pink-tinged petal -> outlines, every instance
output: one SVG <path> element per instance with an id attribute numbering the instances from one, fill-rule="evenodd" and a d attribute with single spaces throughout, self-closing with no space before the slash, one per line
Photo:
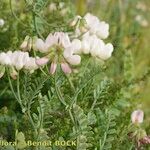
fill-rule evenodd
<path id="1" fill-rule="evenodd" d="M 56 72 L 57 64 L 52 62 L 51 65 L 50 69 L 50 73 L 53 74 Z"/>
<path id="2" fill-rule="evenodd" d="M 132 123 L 135 123 L 133 124 L 138 123 L 142 123 L 143 121 L 144 116 L 144 112 L 141 110 L 135 110 L 133 113 L 132 111 L 131 118 Z"/>
<path id="3" fill-rule="evenodd" d="M 143 144 L 150 144 L 150 136 L 145 136 L 144 138 L 140 139 L 140 143 Z"/>
<path id="4" fill-rule="evenodd" d="M 67 63 L 61 63 L 61 67 L 63 72 L 66 74 L 70 74 L 72 71 L 70 67 Z"/>
<path id="5" fill-rule="evenodd" d="M 45 57 L 39 59 L 37 59 L 36 62 L 37 65 L 42 66 L 48 63 L 49 59 Z"/>

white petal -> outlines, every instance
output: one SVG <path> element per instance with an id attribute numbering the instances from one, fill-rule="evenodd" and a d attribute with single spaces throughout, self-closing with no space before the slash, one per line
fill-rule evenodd
<path id="1" fill-rule="evenodd" d="M 69 48 L 65 49 L 63 55 L 65 58 L 66 59 L 73 55 L 73 51 L 71 47 L 67 47 Z"/>
<path id="2" fill-rule="evenodd" d="M 48 63 L 49 59 L 45 57 L 37 59 L 36 60 L 36 64 L 40 66 L 42 66 Z"/>
<path id="3" fill-rule="evenodd" d="M 51 34 L 50 33 L 46 39 L 45 43 L 50 47 L 56 44 L 57 44 L 57 38 Z"/>
<path id="4" fill-rule="evenodd" d="M 91 40 L 91 47 L 90 52 L 92 56 L 98 56 L 99 54 L 99 52 L 101 48 L 102 44 L 101 40 L 100 40 L 96 37 L 94 35 L 93 40 L 92 42 Z"/>
<path id="5" fill-rule="evenodd" d="M 35 70 L 39 67 L 38 66 L 36 63 L 36 58 L 34 58 L 30 57 L 30 58 L 25 65 L 25 69 L 30 70 Z"/>
<path id="6" fill-rule="evenodd" d="M 11 61 L 12 59 L 12 64 L 17 70 L 21 70 L 29 59 L 29 53 L 27 52 L 15 51 L 12 55 Z"/>
<path id="7" fill-rule="evenodd" d="M 106 39 L 109 35 L 109 25 L 106 23 L 105 22 L 101 22 L 98 28 L 97 29 L 96 33 L 98 37 L 102 39 Z"/>
<path id="8" fill-rule="evenodd" d="M 40 52 L 44 53 L 48 51 L 48 45 L 44 43 L 45 42 L 41 39 L 37 39 L 35 43 L 36 50 L 37 48 Z"/>
<path id="9" fill-rule="evenodd" d="M 76 65 L 80 64 L 81 60 L 81 57 L 78 55 L 72 55 L 71 57 L 67 58 L 67 61 L 72 65 Z"/>
<path id="10" fill-rule="evenodd" d="M 54 36 L 57 40 L 57 44 L 64 47 L 65 48 L 69 47 L 71 43 L 69 37 L 67 33 L 61 32 L 56 32 L 55 31 Z"/>
<path id="11" fill-rule="evenodd" d="M 89 32 L 87 32 L 87 33 L 83 35 L 83 39 L 81 45 L 81 49 L 84 54 L 89 54 L 91 46 L 91 35 L 90 37 Z"/>
<path id="12" fill-rule="evenodd" d="M 71 44 L 71 48 L 73 49 L 73 53 L 76 54 L 81 53 L 81 41 L 77 39 L 74 39 Z"/>
<path id="13" fill-rule="evenodd" d="M 105 45 L 103 49 L 101 49 L 99 54 L 98 57 L 100 57 L 102 60 L 106 60 L 111 57 L 113 50 L 113 45 L 110 43 L 109 43 Z"/>
<path id="14" fill-rule="evenodd" d="M 62 35 L 61 39 L 62 37 L 61 42 L 61 43 L 65 49 L 66 48 L 69 47 L 71 44 L 69 37 L 67 33 L 66 33 L 62 34 Z"/>
<path id="15" fill-rule="evenodd" d="M 81 49 L 84 54 L 89 54 L 90 50 L 90 43 L 87 43 L 89 42 L 85 40 L 83 41 L 82 42 L 82 48 Z"/>
<path id="16" fill-rule="evenodd" d="M 94 26 L 92 25 L 98 24 L 100 20 L 98 19 L 99 18 L 89 13 L 87 13 L 84 17 L 86 21 L 88 26 L 91 28 Z"/>
<path id="17" fill-rule="evenodd" d="M 6 53 L 1 53 L 0 56 L 0 64 L 5 65 L 11 65 L 12 62 L 11 59 L 10 55 Z"/>

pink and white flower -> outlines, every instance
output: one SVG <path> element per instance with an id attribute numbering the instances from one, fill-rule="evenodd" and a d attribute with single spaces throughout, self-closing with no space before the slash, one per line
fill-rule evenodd
<path id="1" fill-rule="evenodd" d="M 49 34 L 45 41 L 44 41 L 41 39 L 37 39 L 36 43 L 35 43 L 37 50 L 39 50 L 41 52 L 46 54 L 43 58 L 37 59 L 36 63 L 40 66 L 44 65 L 48 63 L 49 60 L 51 64 L 50 72 L 53 74 L 55 73 L 57 66 L 57 64 L 61 64 L 62 71 L 63 70 L 65 73 L 70 73 L 70 71 L 65 72 L 64 69 L 64 65 L 62 65 L 63 64 L 68 64 L 68 66 L 71 65 L 76 65 L 80 64 L 81 58 L 79 55 L 75 55 L 74 52 L 75 49 L 79 47 L 73 47 L 73 45 L 71 42 L 67 33 L 59 32 L 57 32 L 53 34 Z M 52 65 L 55 64 L 55 67 Z"/>
<path id="2" fill-rule="evenodd" d="M 136 110 L 132 112 L 131 116 L 131 120 L 133 124 L 140 123 L 144 122 L 143 121 L 144 116 L 144 112 L 141 110 Z"/>

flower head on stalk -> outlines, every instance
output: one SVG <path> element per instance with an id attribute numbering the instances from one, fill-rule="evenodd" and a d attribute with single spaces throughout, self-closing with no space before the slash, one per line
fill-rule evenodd
<path id="1" fill-rule="evenodd" d="M 76 31 L 75 29 L 76 35 L 78 35 L 79 36 L 85 33 L 85 32 L 89 32 L 91 35 L 95 35 L 99 37 L 101 39 L 106 39 L 109 35 L 109 24 L 105 23 L 107 22 L 101 21 L 100 21 L 98 17 L 95 16 L 90 13 L 87 13 L 83 18 L 80 16 L 76 16 L 73 21 L 72 20 L 71 26 L 75 26 L 76 24 Z"/>
<path id="2" fill-rule="evenodd" d="M 4 74 L 7 67 L 9 71 L 12 78 L 15 79 L 16 79 L 17 74 L 17 70 L 18 71 L 22 69 L 25 69 L 31 72 L 32 72 L 38 68 L 37 64 L 35 62 L 36 59 L 32 57 L 29 57 L 29 53 L 27 52 L 16 51 L 12 52 L 13 51 L 9 51 L 5 53 L 5 52 L 0 53 L 0 76 L 1 78 Z"/>
<path id="3" fill-rule="evenodd" d="M 100 22 L 99 18 L 89 13 L 87 13 L 84 17 L 85 21 L 86 19 L 88 29 L 91 34 L 95 34 L 96 35 L 101 39 L 106 39 L 108 37 L 109 33 L 109 24 L 105 23 L 107 22 L 101 21 Z"/>
<path id="4" fill-rule="evenodd" d="M 81 41 L 77 40 L 77 39 L 72 42 L 73 43 L 73 47 L 77 46 L 81 48 L 79 48 L 74 50 L 74 54 L 75 53 L 79 54 L 77 53 L 89 54 L 94 57 L 96 57 L 102 60 L 106 60 L 111 57 L 113 50 L 114 49 L 112 44 L 111 43 L 105 44 L 103 40 L 99 39 L 96 35 L 90 35 L 90 33 L 88 32 L 85 34 L 84 34 Z"/>
<path id="5" fill-rule="evenodd" d="M 147 134 L 145 130 L 140 127 L 142 126 L 138 126 L 142 123 L 143 123 L 144 113 L 142 110 L 136 110 L 132 112 L 131 116 L 131 120 L 134 128 L 132 128 L 132 130 L 129 134 L 128 132 L 128 136 L 130 139 L 134 139 L 135 143 L 136 143 L 136 147 L 139 148 L 143 145 L 147 145 L 150 144 L 150 136 L 148 135 Z"/>
<path id="6" fill-rule="evenodd" d="M 71 42 L 67 33 L 61 32 L 57 32 L 53 34 L 49 34 L 45 41 L 44 41 L 41 39 L 37 39 L 35 45 L 38 51 L 45 54 L 45 56 L 41 58 L 36 60 L 36 63 L 40 66 L 47 64 L 49 62 L 51 63 L 50 72 L 52 74 L 54 74 L 56 70 L 58 64 L 60 64 L 62 69 L 64 73 L 71 73 L 71 70 L 70 65 L 76 65 L 80 64 L 81 58 L 79 55 L 75 55 L 74 52 L 74 46 L 73 48 Z"/>
<path id="7" fill-rule="evenodd" d="M 34 41 L 38 38 L 36 36 L 32 37 L 31 37 L 27 35 L 22 43 L 21 42 L 20 49 L 23 51 L 31 51 L 31 49 L 34 49 L 34 44 L 35 42 Z"/>

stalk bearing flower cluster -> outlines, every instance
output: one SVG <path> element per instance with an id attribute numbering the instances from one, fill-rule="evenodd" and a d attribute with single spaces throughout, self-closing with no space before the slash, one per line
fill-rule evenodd
<path id="1" fill-rule="evenodd" d="M 28 70 L 28 71 L 32 72 L 38 68 L 37 64 L 35 63 L 36 59 L 37 58 L 31 57 L 30 57 L 28 52 L 17 51 L 11 52 L 13 51 L 9 51 L 5 53 L 5 52 L 0 53 L 0 76 L 1 78 L 4 74 L 7 67 L 9 71 L 12 78 L 15 79 L 17 74 L 17 70 L 18 71 L 22 69 Z"/>

